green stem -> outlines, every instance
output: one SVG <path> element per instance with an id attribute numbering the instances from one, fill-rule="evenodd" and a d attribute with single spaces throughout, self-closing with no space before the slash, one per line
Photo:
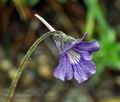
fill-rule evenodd
<path id="1" fill-rule="evenodd" d="M 25 67 L 28 62 L 30 57 L 33 52 L 41 42 L 49 36 L 57 33 L 62 33 L 59 31 L 50 31 L 52 32 L 48 32 L 43 35 L 34 42 L 32 46 L 31 46 L 22 60 L 19 66 L 15 76 L 10 87 L 6 96 L 4 99 L 4 102 L 10 102 L 11 97 L 12 98 L 16 87 L 22 73 L 25 68 Z"/>

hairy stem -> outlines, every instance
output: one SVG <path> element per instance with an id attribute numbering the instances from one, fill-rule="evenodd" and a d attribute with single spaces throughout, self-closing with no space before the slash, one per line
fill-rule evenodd
<path id="1" fill-rule="evenodd" d="M 59 31 L 52 31 L 48 32 L 43 35 L 37 39 L 29 49 L 24 57 L 21 62 L 19 66 L 15 76 L 12 82 L 7 94 L 4 99 L 4 102 L 10 102 L 11 97 L 12 98 L 16 87 L 21 75 L 24 70 L 26 65 L 28 62 L 30 57 L 33 52 L 42 41 L 48 37 L 48 36 L 53 35 L 57 33 L 62 33 Z"/>

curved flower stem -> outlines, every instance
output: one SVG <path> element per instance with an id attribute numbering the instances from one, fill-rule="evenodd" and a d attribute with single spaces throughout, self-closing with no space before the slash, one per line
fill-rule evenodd
<path id="1" fill-rule="evenodd" d="M 30 57 L 33 52 L 41 42 L 49 36 L 53 35 L 57 33 L 62 33 L 59 31 L 52 31 L 48 32 L 43 35 L 37 39 L 29 49 L 24 57 L 21 62 L 19 66 L 15 76 L 10 87 L 6 96 L 4 99 L 4 102 L 10 102 L 10 98 L 11 99 L 13 95 L 17 84 L 23 71 L 24 70 L 26 65 L 28 62 Z"/>
<path id="2" fill-rule="evenodd" d="M 47 28 L 51 31 L 56 31 L 46 20 L 37 14 L 35 14 L 35 18 L 36 16 Z"/>

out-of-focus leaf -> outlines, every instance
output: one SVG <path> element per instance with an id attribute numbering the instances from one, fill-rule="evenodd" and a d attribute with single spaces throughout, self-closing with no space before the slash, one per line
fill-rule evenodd
<path id="1" fill-rule="evenodd" d="M 29 6 L 33 7 L 34 6 L 39 2 L 41 1 L 39 0 L 26 0 L 26 2 Z"/>
<path id="2" fill-rule="evenodd" d="M 91 38 L 93 33 L 95 22 L 94 18 L 94 14 L 93 14 L 92 10 L 88 10 L 87 16 L 86 25 L 85 31 L 88 32 L 89 32 L 89 38 Z"/>
<path id="3" fill-rule="evenodd" d="M 120 35 L 120 25 L 116 26 L 115 28 L 118 33 L 116 34 Z"/>
<path id="4" fill-rule="evenodd" d="M 111 62 L 111 67 L 109 68 L 115 69 L 113 70 L 118 69 L 120 70 L 120 53 L 119 55 L 120 51 L 120 50 L 118 46 L 120 46 L 120 44 L 114 44 L 113 51 L 112 49 L 111 54 L 110 58 L 111 56 L 110 64 Z"/>
<path id="5" fill-rule="evenodd" d="M 102 46 L 101 53 L 105 54 L 102 56 L 101 56 L 104 60 L 106 65 L 110 67 L 110 68 L 117 69 L 115 68 L 120 69 L 120 63 L 119 48 L 116 46 L 118 46 L 116 40 L 115 42 L 116 38 L 115 40 L 116 34 L 114 30 L 109 30 L 106 34 L 102 35 L 101 36 L 101 42 Z"/>
<path id="6" fill-rule="evenodd" d="M 108 44 L 115 43 L 116 38 L 116 34 L 115 30 L 111 29 L 107 30 L 107 31 L 102 33 L 101 31 L 100 34 L 101 34 L 100 37 L 102 41 L 102 42 L 106 44 L 107 43 Z M 111 47 L 111 46 L 110 45 L 110 47 Z"/>
<path id="7" fill-rule="evenodd" d="M 58 0 L 60 3 L 65 4 L 67 1 L 68 0 Z"/>
<path id="8" fill-rule="evenodd" d="M 96 20 L 97 20 L 97 33 L 99 34 L 100 40 L 100 50 L 96 55 L 95 59 L 97 67 L 97 72 L 95 76 L 93 78 L 92 82 L 94 83 L 98 82 L 98 81 L 100 77 L 100 76 L 106 67 L 107 66 L 109 67 L 107 68 L 112 68 L 114 70 L 120 70 L 120 44 L 117 43 L 116 38 L 116 31 L 110 27 L 105 18 L 105 16 L 102 10 L 100 5 L 98 4 L 98 0 L 85 0 L 86 3 L 88 8 L 88 13 L 91 12 L 93 12 L 94 21 L 93 22 Z M 91 29 L 90 23 L 88 21 L 86 24 L 87 24 L 86 26 L 88 29 L 88 23 L 89 23 L 89 27 L 90 27 L 89 29 Z M 93 28 L 92 29 L 93 31 Z"/>
<path id="9" fill-rule="evenodd" d="M 22 6 L 26 4 L 26 1 L 24 0 L 12 0 L 15 5 L 18 6 Z"/>
<path id="10" fill-rule="evenodd" d="M 97 0 L 85 0 L 86 3 L 88 7 L 88 9 L 91 9 L 93 11 L 95 18 L 98 22 L 98 25 L 100 25 L 102 29 L 102 31 L 106 31 L 104 30 L 109 28 L 104 16 L 102 11 L 100 5 L 99 6 L 97 2 L 99 1 Z"/>

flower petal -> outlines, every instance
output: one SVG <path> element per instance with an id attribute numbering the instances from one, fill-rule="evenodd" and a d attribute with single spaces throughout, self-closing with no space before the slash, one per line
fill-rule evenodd
<path id="1" fill-rule="evenodd" d="M 96 70 L 96 68 L 95 64 L 91 61 L 85 61 L 83 60 L 81 61 L 77 64 L 73 66 L 74 70 L 74 75 L 75 79 L 79 82 L 77 83 L 81 83 L 85 81 L 94 74 L 95 74 Z"/>
<path id="2" fill-rule="evenodd" d="M 90 52 L 91 53 L 100 49 L 98 48 L 100 47 L 98 42 L 96 41 L 90 42 L 86 42 L 82 41 L 76 44 L 75 45 L 74 47 L 84 51 Z"/>
<path id="3" fill-rule="evenodd" d="M 78 52 L 80 55 L 81 59 L 88 61 L 91 61 L 92 60 L 92 56 L 91 53 L 90 53 L 86 51 L 80 50 L 76 48 L 76 50 L 74 47 L 74 50 Z"/>
<path id="4" fill-rule="evenodd" d="M 71 80 L 73 77 L 73 70 L 71 65 L 68 60 L 66 55 L 61 55 L 60 58 L 60 62 L 57 68 L 55 69 L 54 74 L 55 77 L 60 79 L 64 81 L 65 80 Z"/>
<path id="5" fill-rule="evenodd" d="M 71 49 L 72 50 L 67 51 L 67 56 L 69 60 L 69 61 L 71 64 L 75 64 L 79 62 L 80 60 L 80 54 L 78 52 Z"/>

